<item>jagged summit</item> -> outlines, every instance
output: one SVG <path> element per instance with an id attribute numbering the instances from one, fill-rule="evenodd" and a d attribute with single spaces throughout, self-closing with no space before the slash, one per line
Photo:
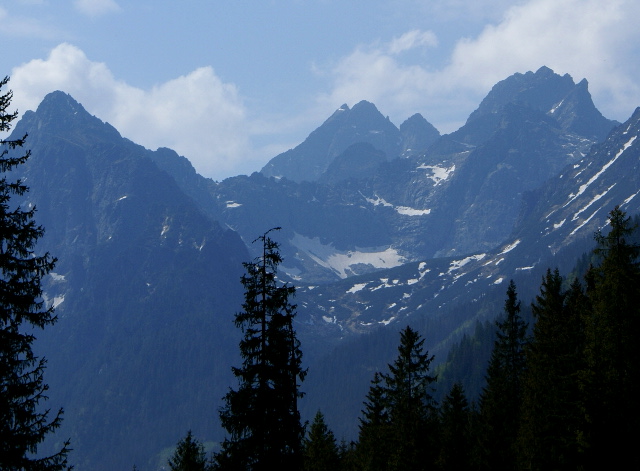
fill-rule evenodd
<path id="1" fill-rule="evenodd" d="M 497 83 L 482 101 L 479 106 L 469 117 L 465 125 L 451 135 L 453 140 L 475 146 L 484 142 L 510 118 L 509 113 L 514 110 L 513 105 L 527 108 L 540 115 L 552 118 L 560 129 L 597 141 L 602 141 L 617 123 L 602 116 L 593 103 L 588 87 L 588 82 L 584 79 L 576 85 L 569 73 L 561 76 L 547 67 L 542 67 L 535 72 L 517 73 Z"/>
<path id="2" fill-rule="evenodd" d="M 402 140 L 402 155 L 407 156 L 425 151 L 426 149 L 440 137 L 440 132 L 419 113 L 416 113 L 403 122 L 400 127 L 400 131 Z"/>
<path id="3" fill-rule="evenodd" d="M 479 106 L 469 117 L 467 122 L 470 122 L 485 114 L 498 113 L 507 103 L 521 103 L 538 110 L 546 112 L 559 102 L 576 87 L 572 77 L 568 74 L 561 76 L 544 65 L 535 72 L 528 71 L 524 74 L 516 73 L 494 85 L 490 92 L 483 100 Z"/>
<path id="4" fill-rule="evenodd" d="M 397 127 L 381 114 L 374 104 L 364 100 L 359 102 L 350 109 L 347 105 L 343 105 L 330 116 L 324 123 L 307 137 L 303 143 L 275 157 L 265 165 L 261 171 L 265 176 L 282 177 L 295 181 L 315 181 L 325 172 L 333 160 L 353 144 L 361 142 L 370 144 L 385 154 L 388 159 L 396 157 L 400 152 L 400 133 Z"/>
<path id="5" fill-rule="evenodd" d="M 44 113 L 50 111 L 59 113 L 70 112 L 68 113 L 86 112 L 85 108 L 69 94 L 63 91 L 57 90 L 46 95 L 43 100 L 37 108 L 37 113 Z"/>
<path id="6" fill-rule="evenodd" d="M 22 130 L 35 124 L 38 129 L 42 129 L 45 133 L 56 134 L 63 133 L 80 137 L 86 142 L 89 138 L 103 140 L 121 139 L 120 133 L 111 125 L 90 114 L 86 109 L 69 94 L 58 90 L 47 94 L 35 111 L 26 111 L 13 132 L 20 134 Z M 31 143 L 40 138 L 39 134 L 30 138 Z"/>

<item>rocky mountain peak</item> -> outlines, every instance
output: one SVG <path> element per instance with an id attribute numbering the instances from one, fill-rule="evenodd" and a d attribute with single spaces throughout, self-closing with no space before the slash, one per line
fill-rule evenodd
<path id="1" fill-rule="evenodd" d="M 122 138 L 120 133 L 112 126 L 87 112 L 85 108 L 70 95 L 61 91 L 55 91 L 46 95 L 35 111 L 27 111 L 14 130 L 18 134 L 23 133 L 22 129 L 35 127 L 45 133 L 77 137 L 84 142 L 94 139 L 105 141 Z M 34 139 L 40 139 L 39 134 L 30 137 L 30 143 L 34 144 Z"/>
<path id="2" fill-rule="evenodd" d="M 400 127 L 400 132 L 402 140 L 402 155 L 405 156 L 416 154 L 424 151 L 440 137 L 440 132 L 419 113 L 416 113 L 402 123 Z"/>
<path id="3" fill-rule="evenodd" d="M 304 181 L 315 181 L 325 172 L 333 160 L 353 144 L 362 142 L 370 144 L 385 154 L 387 159 L 394 158 L 400 154 L 400 134 L 398 128 L 379 112 L 374 104 L 364 100 L 359 102 L 350 109 L 346 104 L 337 109 L 323 124 L 309 135 L 305 141 L 296 147 L 275 157 L 265 165 L 260 172 L 266 176 L 283 177 L 297 182 Z"/>
<path id="4" fill-rule="evenodd" d="M 500 112 L 507 103 L 521 103 L 541 111 L 548 111 L 552 106 L 560 101 L 576 86 L 571 76 L 567 74 L 560 76 L 544 65 L 535 72 L 517 73 L 497 83 L 477 108 L 469 117 L 467 123 L 479 118 L 483 115 Z"/>

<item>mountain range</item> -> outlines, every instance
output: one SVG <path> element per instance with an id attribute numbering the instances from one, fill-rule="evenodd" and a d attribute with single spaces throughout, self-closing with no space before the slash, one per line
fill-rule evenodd
<path id="1" fill-rule="evenodd" d="M 399 329 L 408 323 L 418 327 L 438 360 L 444 360 L 447 350 L 478 322 L 496 318 L 509 279 L 515 279 L 527 303 L 548 266 L 570 271 L 580 254 L 590 250 L 594 231 L 606 229 L 607 214 L 617 204 L 630 215 L 639 213 L 640 110 L 623 124 L 604 118 L 591 101 L 586 79 L 578 83 L 543 66 L 539 71 L 513 75 L 496 84 L 459 130 L 443 136 L 419 113 L 397 127 L 369 101 L 339 108 L 298 146 L 271 159 L 260 172 L 216 182 L 198 175 L 188 160 L 169 149 L 148 150 L 122 137 L 113 127 L 88 114 L 71 96 L 59 91 L 48 94 L 36 111 L 26 112 L 13 133 L 27 134 L 32 156 L 19 172 L 31 189 L 23 203 L 37 205 L 37 221 L 47 229 L 39 247 L 58 257 L 57 266 L 46 282 L 47 301 L 55 305 L 60 322 L 39 336 L 37 347 L 49 360 L 46 374 L 53 406 L 65 406 L 65 421 L 59 437 L 72 437 L 76 469 L 159 468 L 159 456 L 189 430 L 206 441 L 219 441 L 224 437 L 216 416 L 223 394 L 234 384 L 230 368 L 239 362 L 233 315 L 240 308 L 242 264 L 258 254 L 251 241 L 272 227 L 283 227 L 277 234 L 284 260 L 279 277 L 297 286 L 297 327 L 309 372 L 301 407 L 307 419 L 320 407 L 338 437 L 352 438 L 369 380 L 393 358 Z"/>

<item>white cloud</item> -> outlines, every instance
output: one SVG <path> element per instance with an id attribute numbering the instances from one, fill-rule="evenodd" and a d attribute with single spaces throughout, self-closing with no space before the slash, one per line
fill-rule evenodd
<path id="1" fill-rule="evenodd" d="M 91 113 L 113 125 L 126 137 L 149 148 L 168 147 L 187 157 L 201 174 L 217 178 L 229 175 L 251 152 L 247 131 L 246 111 L 235 85 L 222 82 L 211 67 L 203 67 L 147 90 L 136 88 L 116 79 L 105 64 L 91 61 L 78 47 L 62 43 L 53 49 L 46 60 L 33 60 L 12 70 L 10 87 L 14 92 L 13 105 L 21 111 L 35 109 L 47 93 L 56 90 L 66 91 Z"/>
<path id="2" fill-rule="evenodd" d="M 436 36 L 433 32 L 429 31 L 412 30 L 404 34 L 398 38 L 394 38 L 389 45 L 388 49 L 389 53 L 393 55 L 419 47 L 424 46 L 435 47 L 438 43 Z"/>
<path id="3" fill-rule="evenodd" d="M 628 59 L 640 40 L 640 33 L 635 20 L 640 16 L 640 2 L 632 0 L 530 0 L 507 8 L 498 23 L 486 26 L 476 37 L 458 39 L 446 64 L 437 70 L 427 68 L 428 60 L 408 60 L 397 53 L 426 45 L 432 47 L 438 42 L 431 32 L 411 31 L 387 44 L 360 47 L 337 63 L 330 72 L 333 80 L 331 91 L 319 97 L 319 102 L 336 107 L 343 103 L 353 104 L 362 99 L 373 101 L 381 110 L 399 121 L 418 111 L 445 132 L 453 131 L 468 115 L 495 83 L 516 72 L 534 71 L 545 64 L 560 74 L 570 73 L 576 82 L 587 77 L 596 104 L 606 116 L 622 120 L 626 119 L 640 103 L 640 87 L 636 78 L 640 75 L 640 62 Z"/>
<path id="4" fill-rule="evenodd" d="M 119 5 L 113 0 L 75 0 L 74 5 L 81 13 L 91 17 L 95 17 L 110 13 L 119 11 L 120 9 Z"/>

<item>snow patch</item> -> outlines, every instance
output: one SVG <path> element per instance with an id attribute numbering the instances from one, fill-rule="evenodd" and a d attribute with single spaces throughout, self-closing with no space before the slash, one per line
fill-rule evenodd
<path id="1" fill-rule="evenodd" d="M 64 294 L 60 296 L 58 296 L 54 297 L 53 301 L 52 306 L 54 309 L 64 302 L 65 298 Z"/>
<path id="2" fill-rule="evenodd" d="M 572 218 L 572 222 L 573 221 L 577 220 L 581 213 L 585 211 L 597 201 L 600 199 L 610 191 L 616 184 L 615 183 L 602 193 L 598 195 L 597 195 L 585 206 L 577 212 L 576 212 Z"/>
<path id="3" fill-rule="evenodd" d="M 573 235 L 584 226 L 594 217 L 598 210 L 596 210 L 596 211 L 578 226 L 569 234 L 572 235 Z"/>
<path id="4" fill-rule="evenodd" d="M 519 245 L 521 241 L 519 239 L 504 247 L 503 250 L 497 255 L 502 255 L 509 252 L 515 248 Z"/>
<path id="5" fill-rule="evenodd" d="M 555 113 L 556 110 L 563 104 L 564 100 L 564 99 L 562 100 L 554 106 L 552 108 L 550 111 L 551 114 Z"/>
<path id="6" fill-rule="evenodd" d="M 351 294 L 355 293 L 362 290 L 368 283 L 369 282 L 364 282 L 366 283 L 359 283 L 354 285 L 353 287 L 346 291 L 346 293 Z"/>
<path id="7" fill-rule="evenodd" d="M 482 252 L 482 254 L 473 255 L 460 260 L 456 260 L 452 261 L 448 270 L 447 274 L 451 274 L 452 272 L 461 268 L 467 264 L 472 261 L 479 261 L 485 258 L 486 254 Z"/>
<path id="8" fill-rule="evenodd" d="M 61 282 L 66 281 L 66 280 L 65 276 L 54 272 L 50 272 L 49 274 L 53 280 L 53 281 L 57 282 Z"/>
<path id="9" fill-rule="evenodd" d="M 437 186 L 441 183 L 449 179 L 450 176 L 454 173 L 455 169 L 455 164 L 448 168 L 436 166 L 429 166 L 423 164 L 416 168 L 429 170 L 432 174 L 427 176 L 434 182 L 434 186 Z"/>
<path id="10" fill-rule="evenodd" d="M 397 212 L 402 215 L 413 216 L 419 216 L 426 215 L 430 214 L 431 210 L 432 209 L 427 209 L 421 210 L 413 208 L 403 206 L 399 206 L 395 208 L 396 212 Z"/>
<path id="11" fill-rule="evenodd" d="M 584 184 L 580 186 L 578 192 L 575 194 L 569 194 L 569 201 L 562 207 L 566 207 L 568 205 L 578 197 L 596 180 L 625 152 L 627 148 L 631 146 L 635 140 L 637 136 L 632 136 L 622 147 L 618 152 L 613 159 L 612 159 L 607 163 L 593 176 Z"/>
<path id="12" fill-rule="evenodd" d="M 431 213 L 431 209 L 419 209 L 403 206 L 396 206 L 388 202 L 382 198 L 375 194 L 376 199 L 364 197 L 367 202 L 376 206 L 390 207 L 394 210 L 399 214 L 407 216 L 418 216 L 427 215 Z"/>
<path id="13" fill-rule="evenodd" d="M 385 325 L 385 326 L 390 324 L 392 321 L 396 319 L 396 316 L 393 316 L 388 319 L 380 321 L 379 320 L 379 324 Z"/>
<path id="14" fill-rule="evenodd" d="M 553 227 L 555 228 L 553 229 L 558 229 L 566 222 L 566 218 L 561 221 L 562 222 L 556 223 L 554 223 Z"/>
<path id="15" fill-rule="evenodd" d="M 346 278 L 354 272 L 350 268 L 355 265 L 367 265 L 376 268 L 393 268 L 401 265 L 406 261 L 404 257 L 399 254 L 397 250 L 390 247 L 383 250 L 377 250 L 374 248 L 362 248 L 356 247 L 355 251 L 342 251 L 334 248 L 332 244 L 322 244 L 319 237 L 309 238 L 294 232 L 294 236 L 290 241 L 298 250 L 306 254 L 313 260 L 320 265 L 333 271 L 341 278 Z"/>
<path id="16" fill-rule="evenodd" d="M 496 285 L 497 285 L 501 284 L 504 280 L 504 278 L 503 277 L 499 277 L 499 278 L 495 280 L 493 284 Z"/>
<path id="17" fill-rule="evenodd" d="M 640 191 L 637 192 L 626 199 L 624 201 L 622 205 L 625 205 L 629 203 L 632 199 L 640 193 Z"/>

